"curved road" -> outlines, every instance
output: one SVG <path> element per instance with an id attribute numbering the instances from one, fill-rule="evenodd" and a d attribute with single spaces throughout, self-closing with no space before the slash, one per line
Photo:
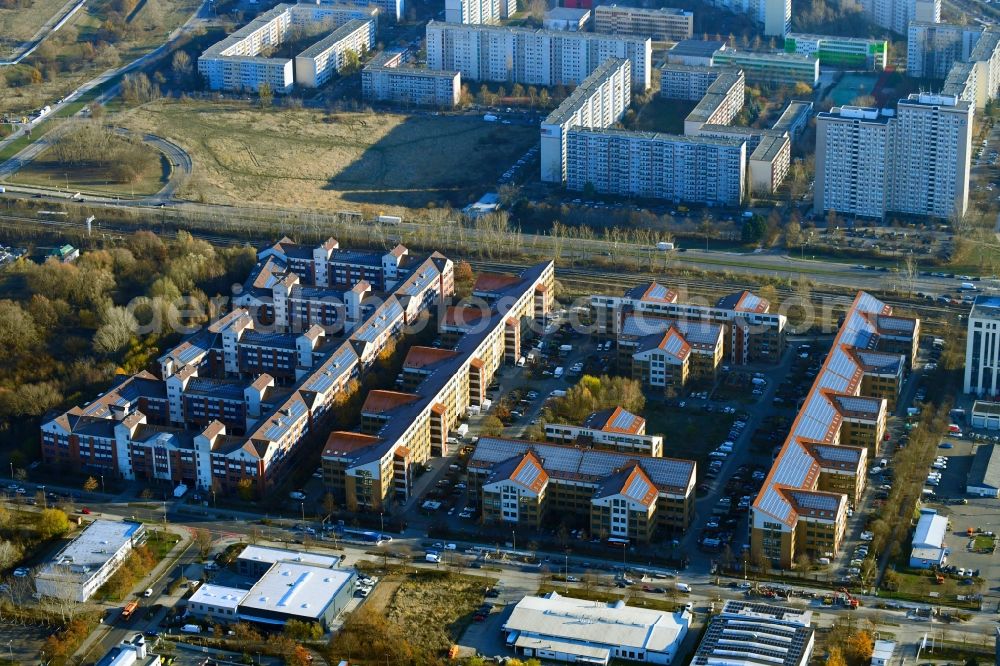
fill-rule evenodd
<path id="1" fill-rule="evenodd" d="M 163 154 L 170 163 L 170 170 L 167 181 L 163 188 L 152 196 L 136 198 L 132 201 L 150 204 L 158 204 L 173 200 L 175 193 L 192 172 L 193 162 L 189 154 L 178 145 L 162 137 L 152 134 L 142 134 L 140 138 Z M 115 127 L 114 132 L 123 136 L 130 136 L 136 134 L 125 128 Z M 95 199 L 91 197 L 91 202 Z"/>

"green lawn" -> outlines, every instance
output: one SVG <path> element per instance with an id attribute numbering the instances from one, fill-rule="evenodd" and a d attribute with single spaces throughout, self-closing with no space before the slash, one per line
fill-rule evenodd
<path id="1" fill-rule="evenodd" d="M 717 412 L 707 413 L 691 406 L 684 408 L 670 406 L 650 401 L 647 405 L 644 415 L 647 420 L 647 434 L 662 434 L 664 438 L 664 455 L 670 457 L 678 457 L 696 460 L 701 467 L 706 460 L 709 453 L 725 440 L 735 417 Z"/>
<path id="2" fill-rule="evenodd" d="M 632 129 L 646 131 L 652 131 L 673 134 L 684 134 L 684 120 L 695 106 L 696 102 L 663 99 L 657 96 L 644 106 L 640 110 L 632 123 Z"/>

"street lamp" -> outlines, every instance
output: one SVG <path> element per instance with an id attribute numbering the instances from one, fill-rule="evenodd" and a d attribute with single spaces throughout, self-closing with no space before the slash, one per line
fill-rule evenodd
<path id="1" fill-rule="evenodd" d="M 14 472 L 14 468 L 13 463 L 11 460 L 10 465 L 11 477 L 13 481 L 15 479 Z"/>
<path id="2" fill-rule="evenodd" d="M 512 550 L 516 552 L 516 532 L 513 528 L 512 531 Z"/>
<path id="3" fill-rule="evenodd" d="M 103 474 L 101 474 L 101 478 L 102 494 L 106 494 L 105 483 L 105 479 Z"/>
<path id="4" fill-rule="evenodd" d="M 45 490 L 46 486 L 45 485 L 41 485 L 40 487 L 40 491 L 42 495 L 43 503 L 43 508 L 47 510 L 47 500 L 45 494 Z"/>
<path id="5" fill-rule="evenodd" d="M 379 539 L 380 541 L 384 532 L 384 512 L 380 510 L 380 530 Z"/>
<path id="6" fill-rule="evenodd" d="M 302 519 L 303 525 L 305 522 L 304 500 L 303 500 L 300 504 Z"/>

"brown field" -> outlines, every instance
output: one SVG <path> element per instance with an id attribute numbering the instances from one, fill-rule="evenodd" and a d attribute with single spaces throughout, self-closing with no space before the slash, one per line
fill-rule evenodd
<path id="1" fill-rule="evenodd" d="M 191 154 L 195 171 L 181 196 L 206 202 L 231 204 L 250 203 L 325 210 L 340 206 L 353 209 L 364 203 L 388 210 L 397 207 L 422 207 L 430 204 L 460 206 L 476 199 L 538 139 L 537 128 L 487 123 L 476 117 L 358 113 L 327 114 L 316 110 L 260 110 L 245 103 L 188 101 L 156 103 L 122 113 L 116 122 L 131 129 L 154 133 L 178 143 Z"/>
<path id="2" fill-rule="evenodd" d="M 0 8 L 0 58 L 11 55 L 19 44 L 32 38 L 36 32 L 66 4 L 67 0 L 34 0 L 29 7 L 18 9 L 8 9 Z"/>

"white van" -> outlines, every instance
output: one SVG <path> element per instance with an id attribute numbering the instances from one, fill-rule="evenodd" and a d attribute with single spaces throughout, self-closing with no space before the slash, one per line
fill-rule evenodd
<path id="1" fill-rule="evenodd" d="M 437 552 L 432 551 L 425 553 L 425 561 L 430 563 L 434 563 L 436 564 L 441 562 L 440 556 Z"/>
<path id="2" fill-rule="evenodd" d="M 682 582 L 678 582 L 675 584 L 677 591 L 684 593 L 690 593 L 691 589 L 690 585 Z"/>

